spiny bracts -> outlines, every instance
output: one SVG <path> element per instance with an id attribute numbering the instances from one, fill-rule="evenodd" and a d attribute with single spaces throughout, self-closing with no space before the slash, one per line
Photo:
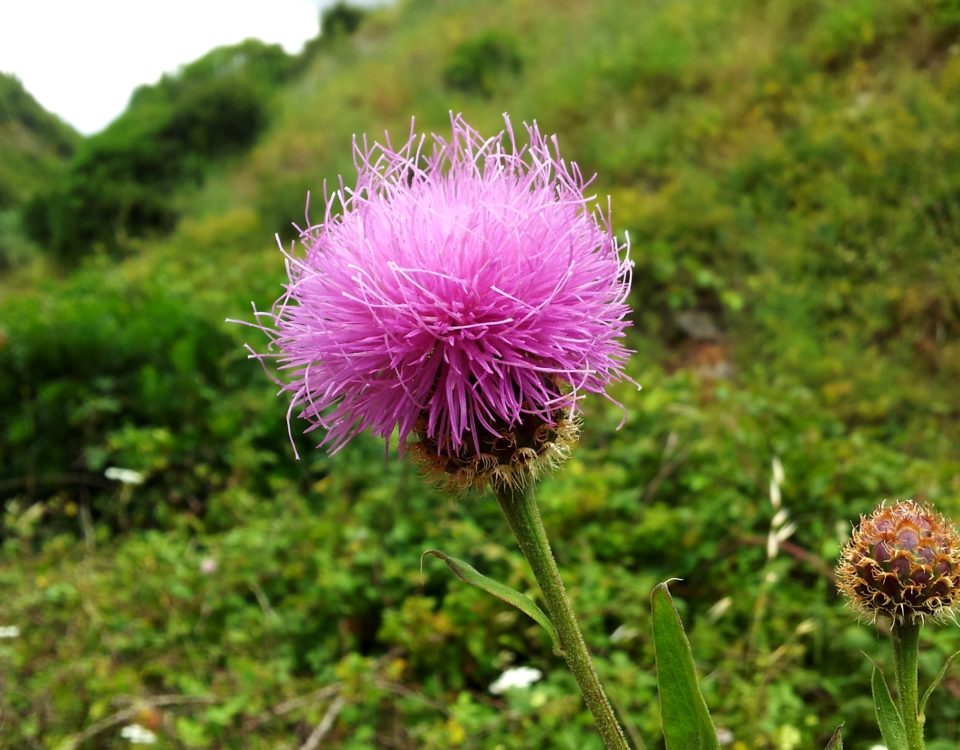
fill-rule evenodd
<path id="1" fill-rule="evenodd" d="M 938 621 L 954 616 L 960 600 L 960 535 L 954 525 L 940 514 L 920 504 L 907 500 L 888 506 L 882 503 L 869 517 L 862 517 L 850 540 L 843 549 L 836 570 L 838 586 L 854 608 L 872 619 L 884 614 L 896 623 L 921 623 L 928 619 Z"/>

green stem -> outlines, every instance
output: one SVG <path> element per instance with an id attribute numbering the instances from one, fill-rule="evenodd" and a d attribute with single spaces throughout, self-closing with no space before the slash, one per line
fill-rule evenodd
<path id="1" fill-rule="evenodd" d="M 532 489 L 504 489 L 496 491 L 498 501 L 510 527 L 517 539 L 521 550 L 531 567 L 540 587 L 552 621 L 557 630 L 565 661 L 577 680 L 582 695 L 593 716 L 597 728 L 608 750 L 629 750 L 629 746 L 604 691 L 592 662 L 559 573 Z"/>
<path id="2" fill-rule="evenodd" d="M 917 664 L 920 623 L 895 623 L 890 634 L 893 647 L 897 698 L 906 731 L 909 750 L 924 750 L 923 724 L 919 714 L 918 669 Z"/>

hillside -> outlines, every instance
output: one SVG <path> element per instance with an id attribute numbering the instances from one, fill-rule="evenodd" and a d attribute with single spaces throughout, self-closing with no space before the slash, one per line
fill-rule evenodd
<path id="1" fill-rule="evenodd" d="M 63 166 L 72 153 L 80 139 L 76 132 L 54 115 L 43 109 L 15 77 L 0 72 L 0 210 L 11 209 L 26 200 L 33 191 L 46 184 Z"/>
<path id="2" fill-rule="evenodd" d="M 635 263 L 630 373 L 645 390 L 618 389 L 630 419 L 599 398 L 585 403 L 583 436 L 573 458 L 538 491 L 560 562 L 610 692 L 646 748 L 660 747 L 648 604 L 652 586 L 671 577 L 717 724 L 731 731 L 735 750 L 820 748 L 842 720 L 849 748 L 879 743 L 869 695 L 870 657 L 884 658 L 882 625 L 859 624 L 836 597 L 830 571 L 851 522 L 885 498 L 915 497 L 960 518 L 960 172 L 960 18 L 951 2 L 656 0 L 497 0 L 487 3 L 411 0 L 371 12 L 315 45 L 268 87 L 266 117 L 241 146 L 222 154 L 202 151 L 160 189 L 165 224 L 142 231 L 60 222 L 59 246 L 0 276 L 0 499 L 3 503 L 0 625 L 17 625 L 19 637 L 0 641 L 0 746 L 127 747 L 119 727 L 131 717 L 158 734 L 158 747 L 300 747 L 335 705 L 325 746 L 336 748 L 597 748 L 587 717 L 547 640 L 527 620 L 418 557 L 435 546 L 535 597 L 535 586 L 490 497 L 451 499 L 421 483 L 414 468 L 365 437 L 333 457 L 312 449 L 314 437 L 295 436 L 303 461 L 294 461 L 276 388 L 241 347 L 266 345 L 258 332 L 221 322 L 267 308 L 282 293 L 283 260 L 272 235 L 291 241 L 310 192 L 315 221 L 324 184 L 353 173 L 351 138 L 356 132 L 401 139 L 411 127 L 445 133 L 453 110 L 487 134 L 502 128 L 503 111 L 515 122 L 536 119 L 611 199 L 615 228 L 629 234 Z M 927 718 L 928 750 L 947 750 L 960 744 L 960 680 L 950 675 Z M 155 147 L 137 127 L 171 122 L 180 98 L 140 95 L 156 114 L 112 131 L 138 148 Z M 767 534 L 783 526 L 769 497 L 775 458 L 784 467 L 783 504 L 796 532 L 769 557 Z M 495 696 L 487 689 L 505 667 L 535 665 L 545 676 L 531 690 Z M 924 631 L 923 679 L 932 679 L 936 658 L 960 649 L 956 626 Z M 118 482 L 116 468 L 134 470 L 136 482 Z"/>
<path id="3" fill-rule="evenodd" d="M 67 162 L 80 140 L 80 136 L 58 118 L 45 110 L 24 88 L 17 78 L 0 72 L 0 268 L 31 256 L 34 251 L 26 237 L 22 225 L 20 212 L 24 204 L 34 193 L 50 184 L 64 169 Z"/>

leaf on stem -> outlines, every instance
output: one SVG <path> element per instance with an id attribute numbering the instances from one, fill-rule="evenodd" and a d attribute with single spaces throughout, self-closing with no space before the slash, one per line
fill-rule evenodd
<path id="1" fill-rule="evenodd" d="M 889 750 L 908 750 L 906 731 L 901 715 L 894 702 L 882 671 L 875 664 L 872 676 L 872 690 L 878 724 L 885 744 Z"/>
<path id="2" fill-rule="evenodd" d="M 466 583 L 484 591 L 525 613 L 547 631 L 553 641 L 553 652 L 559 656 L 563 656 L 558 634 L 555 627 L 545 612 L 528 597 L 505 585 L 480 573 L 468 563 L 462 560 L 452 557 L 437 549 L 431 549 L 424 552 L 421 557 L 421 564 L 424 557 L 431 556 L 441 559 L 458 578 Z"/>
<path id="3" fill-rule="evenodd" d="M 652 619 L 662 726 L 667 750 L 719 750 L 718 738 L 707 707 L 699 687 L 691 649 L 678 614 L 674 606 L 665 581 L 655 588 L 652 595 Z"/>
<path id="4" fill-rule="evenodd" d="M 828 742 L 825 750 L 843 750 L 842 732 L 843 724 L 841 723 L 836 729 Z"/>
<path id="5" fill-rule="evenodd" d="M 920 702 L 918 715 L 922 718 L 925 716 L 925 711 L 928 700 L 933 692 L 937 688 L 944 678 L 954 658 L 960 655 L 960 650 L 949 656 L 944 663 L 937 675 L 933 681 L 924 693 Z"/>

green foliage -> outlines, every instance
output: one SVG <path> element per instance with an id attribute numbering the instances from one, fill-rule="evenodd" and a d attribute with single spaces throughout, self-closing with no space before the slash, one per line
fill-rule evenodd
<path id="1" fill-rule="evenodd" d="M 890 750 L 909 750 L 903 719 L 892 697 L 882 671 L 874 665 L 871 682 L 877 720 L 885 743 Z"/>
<path id="2" fill-rule="evenodd" d="M 174 143 L 185 153 L 202 159 L 221 158 L 249 146 L 266 123 L 267 116 L 262 101 L 250 88 L 233 79 L 207 81 L 184 92 L 171 115 L 168 123 L 161 131 L 160 136 Z"/>
<path id="3" fill-rule="evenodd" d="M 321 13 L 321 35 L 329 39 L 352 34 L 358 29 L 365 15 L 365 11 L 342 1 L 324 9 Z"/>
<path id="4" fill-rule="evenodd" d="M 452 51 L 443 72 L 444 82 L 451 87 L 467 93 L 475 93 L 488 97 L 494 95 L 498 81 L 509 75 L 517 75 L 522 69 L 522 60 L 517 42 L 511 35 L 495 30 L 490 30 L 457 45 Z"/>
<path id="5" fill-rule="evenodd" d="M 699 686 L 693 655 L 679 616 L 672 602 L 667 583 L 661 583 L 653 591 L 651 608 L 652 633 L 655 652 L 663 734 L 667 750 L 719 750 L 718 737 Z"/>
<path id="6" fill-rule="evenodd" d="M 0 73 L 0 269 L 10 268 L 22 265 L 37 255 L 37 248 L 30 242 L 24 229 L 23 206 L 31 194 L 52 184 L 59 178 L 79 139 L 76 133 L 56 117 L 43 109 L 14 77 Z"/>
<path id="7" fill-rule="evenodd" d="M 221 369 L 232 342 L 219 325 L 199 315 L 185 301 L 158 289 L 115 284 L 107 288 L 89 275 L 39 308 L 30 304 L 6 306 L 4 319 L 5 339 L 0 354 L 0 422 L 3 426 L 0 455 L 6 478 L 24 491 L 21 500 L 49 499 L 52 528 L 57 528 L 56 515 L 63 503 L 57 488 L 81 482 L 91 489 L 84 495 L 95 515 L 138 525 L 151 524 L 155 515 L 169 515 L 199 504 L 229 463 L 216 444 L 232 420 L 223 414 Z M 135 468 L 149 478 L 169 472 L 177 478 L 159 505 L 118 507 L 102 474 L 111 465 Z"/>
<path id="8" fill-rule="evenodd" d="M 433 556 L 444 561 L 458 579 L 487 593 L 516 608 L 526 614 L 538 624 L 549 634 L 554 645 L 554 651 L 560 656 L 561 647 L 556 629 L 548 616 L 528 597 L 501 583 L 482 574 L 466 562 L 449 556 L 439 550 L 431 549 L 424 552 L 421 558 L 421 565 L 424 556 Z"/>
<path id="9" fill-rule="evenodd" d="M 39 254 L 37 249 L 27 238 L 23 229 L 23 218 L 21 212 L 15 209 L 0 209 L 0 270 L 20 266 Z"/>
<path id="10" fill-rule="evenodd" d="M 418 570 L 422 550 L 439 547 L 536 601 L 538 594 L 491 497 L 448 498 L 426 489 L 410 466 L 367 438 L 328 458 L 293 430 L 303 461 L 294 462 L 276 389 L 240 346 L 266 347 L 262 334 L 220 322 L 269 305 L 282 291 L 282 262 L 271 236 L 302 217 L 308 188 L 316 221 L 324 182 L 351 171 L 350 137 L 355 132 L 406 134 L 412 113 L 422 128 L 443 131 L 452 108 L 488 133 L 500 126 L 502 111 L 558 133 L 563 153 L 599 175 L 598 196 L 610 193 L 616 230 L 630 232 L 635 262 L 631 373 L 645 388 L 616 392 L 630 418 L 602 400 L 584 401 L 584 435 L 574 458 L 538 492 L 563 574 L 610 694 L 651 749 L 660 737 L 648 596 L 667 577 L 704 675 L 700 686 L 718 729 L 732 733 L 735 750 L 824 747 L 841 720 L 850 748 L 879 743 L 865 652 L 882 653 L 882 632 L 856 622 L 836 598 L 829 571 L 852 520 L 883 498 L 928 498 L 952 516 L 960 513 L 960 404 L 960 182 L 946 166 L 960 160 L 960 57 L 950 54 L 949 3 L 724 1 L 554 3 L 540 0 L 483 4 L 423 1 L 371 11 L 355 33 L 318 48 L 295 79 L 281 73 L 268 87 L 270 117 L 245 154 L 222 159 L 202 132 L 221 115 L 183 114 L 175 137 L 194 144 L 168 178 L 164 138 L 147 144 L 198 91 L 223 85 L 225 113 L 232 109 L 229 54 L 138 93 L 130 114 L 76 157 L 110 201 L 113 183 L 132 182 L 131 161 L 149 178 L 136 210 L 174 227 L 163 240 L 124 240 L 138 252 L 113 261 L 97 256 L 79 217 L 58 227 L 80 267 L 59 278 L 41 258 L 0 276 L 0 500 L 3 504 L 0 625 L 20 627 L 20 637 L 1 640 L 0 746 L 51 748 L 130 707 L 172 747 L 297 747 L 330 714 L 329 748 L 599 748 L 584 707 L 535 623 L 440 569 Z M 457 46 L 482 36 L 487 27 L 522 43 L 523 74 L 496 72 L 488 95 L 445 85 L 444 70 Z M 770 462 L 776 455 L 784 465 L 783 500 L 797 531 L 768 559 Z M 929 750 L 951 750 L 960 742 L 960 704 L 932 699 L 925 712 Z M 919 671 L 926 685 L 960 644 L 956 627 L 925 631 Z M 546 673 L 531 689 L 493 697 L 487 688 L 504 668 L 527 663 Z M 128 746 L 112 724 L 77 749 Z M 110 466 L 140 471 L 143 484 L 122 484 L 104 476 Z"/>
<path id="11" fill-rule="evenodd" d="M 285 78 L 290 60 L 280 48 L 250 40 L 239 45 L 217 49 L 186 67 L 177 77 L 166 77 L 154 86 L 138 89 L 127 111 L 102 132 L 86 140 L 71 163 L 66 177 L 55 189 L 37 194 L 26 208 L 26 226 L 33 239 L 61 259 L 74 260 L 93 249 L 112 253 L 127 246 L 131 237 L 167 232 L 174 226 L 177 214 L 170 195 L 175 188 L 201 179 L 212 163 L 248 148 L 266 125 L 273 87 Z"/>
<path id="12" fill-rule="evenodd" d="M 182 283 L 185 274 L 200 282 L 200 267 L 228 247 L 247 241 L 256 228 L 241 211 L 217 220 L 187 224 L 180 245 L 171 245 L 166 256 L 153 258 L 147 268 L 111 275 L 96 265 L 74 274 L 65 286 L 50 281 L 41 305 L 32 296 L 11 299 L 4 307 L 0 349 L 0 491 L 13 492 L 23 504 L 40 500 L 50 528 L 75 527 L 75 514 L 82 505 L 108 528 L 164 523 L 203 512 L 211 490 L 230 481 L 234 471 L 249 472 L 262 460 L 272 463 L 276 446 L 287 443 L 281 415 L 274 413 L 271 387 L 258 372 L 227 367 L 244 359 L 222 320 L 246 300 L 207 282 L 211 290 L 203 297 Z M 146 476 L 142 505 L 117 504 L 112 484 L 102 476 L 109 465 L 135 469 Z M 260 275 L 271 287 L 277 278 L 231 259 L 233 274 L 216 273 L 217 281 L 229 283 L 240 276 Z M 195 243 L 203 243 L 206 256 L 195 255 Z M 84 488 L 78 497 L 70 487 Z"/>
<path id="13" fill-rule="evenodd" d="M 936 676 L 924 692 L 920 700 L 918 708 L 918 714 L 922 725 L 926 712 L 926 708 L 929 700 L 935 690 L 939 687 L 947 673 L 953 661 L 960 653 L 960 651 L 953 653 L 945 659 L 942 666 Z"/>
<path id="14" fill-rule="evenodd" d="M 55 116 L 44 110 L 24 88 L 18 79 L 7 74 L 0 74 L 0 125 L 20 124 L 35 134 L 62 155 L 69 155 L 77 139 L 73 131 Z"/>
<path id="15" fill-rule="evenodd" d="M 267 44 L 255 39 L 249 39 L 238 44 L 216 48 L 198 59 L 184 66 L 175 75 L 164 75 L 158 84 L 142 86 L 135 91 L 131 99 L 131 109 L 151 103 L 174 103 L 182 96 L 191 96 L 197 88 L 224 79 L 247 85 L 262 92 L 277 86 L 287 79 L 292 68 L 293 60 L 278 44 Z"/>
<path id="16" fill-rule="evenodd" d="M 334 55 L 349 48 L 349 39 L 360 27 L 367 16 L 367 10 L 339 0 L 338 2 L 323 9 L 320 15 L 320 34 L 306 42 L 302 51 L 293 63 L 291 70 L 296 73 L 303 72 L 325 55 Z"/>

